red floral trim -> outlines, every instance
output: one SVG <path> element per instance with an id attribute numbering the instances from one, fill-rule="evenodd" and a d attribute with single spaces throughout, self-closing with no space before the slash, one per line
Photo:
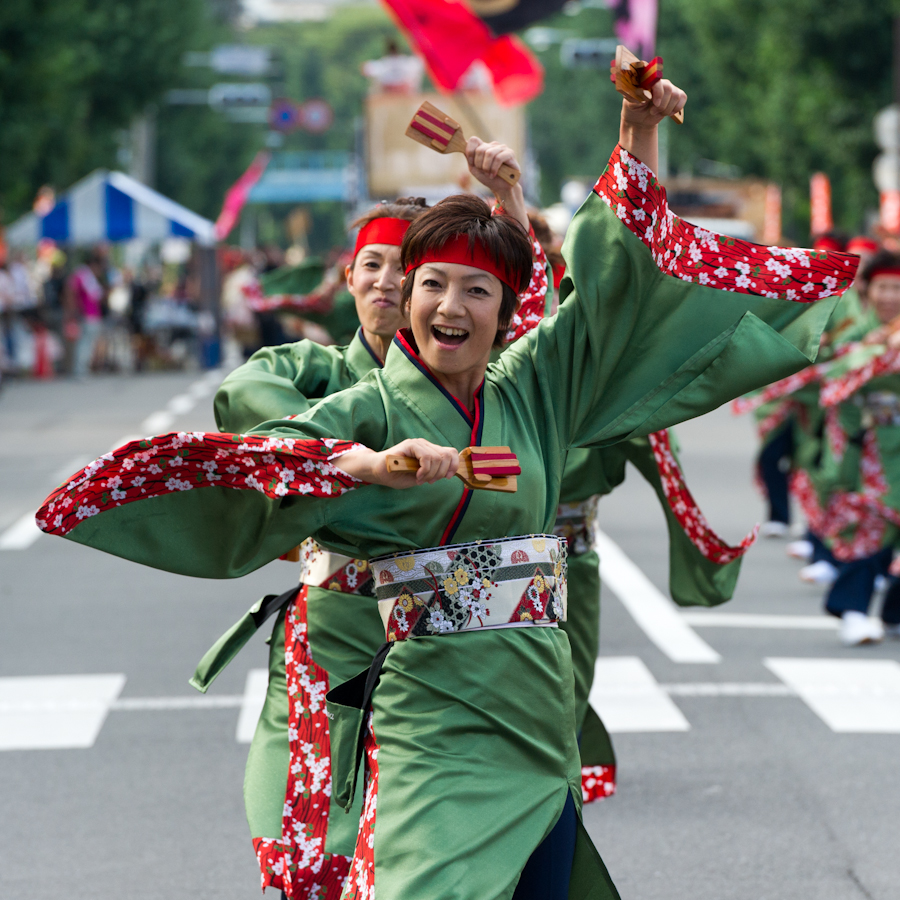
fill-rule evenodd
<path id="1" fill-rule="evenodd" d="M 582 766 L 581 773 L 581 779 L 583 803 L 585 804 L 601 800 L 613 795 L 616 791 L 616 766 Z"/>
<path id="2" fill-rule="evenodd" d="M 757 422 L 757 430 L 760 438 L 764 440 L 771 432 L 781 426 L 796 411 L 797 403 L 788 400 L 782 403 L 770 414 Z"/>
<path id="3" fill-rule="evenodd" d="M 223 433 L 178 432 L 130 442 L 104 455 L 90 464 L 49 495 L 36 515 L 38 527 L 49 534 L 66 535 L 84 519 L 124 504 L 196 488 L 219 487 L 258 491 L 273 499 L 289 496 L 310 495 L 315 497 L 340 496 L 360 483 L 329 462 L 361 445 L 346 441 L 236 435 Z"/>
<path id="4" fill-rule="evenodd" d="M 288 729 L 290 756 L 283 814 L 281 839 L 255 838 L 253 842 L 260 868 L 262 889 L 272 887 L 282 890 L 290 900 L 339 900 L 350 866 L 350 857 L 325 852 L 332 785 L 331 778 L 330 739 L 324 699 L 328 689 L 328 673 L 314 663 L 309 649 L 307 622 L 307 585 L 302 585 L 294 601 L 289 604 L 285 613 L 285 666 L 289 708 Z"/>
<path id="5" fill-rule="evenodd" d="M 356 848 L 343 900 L 375 900 L 375 874 L 374 843 L 378 786 L 378 756 L 379 748 L 373 728 L 373 714 L 370 709 L 367 720 L 365 746 L 367 765 L 366 790 L 363 811 L 360 822 Z"/>
<path id="6" fill-rule="evenodd" d="M 855 276 L 860 257 L 844 253 L 763 246 L 715 233 L 691 224 L 675 216 L 668 207 L 666 193 L 648 167 L 617 145 L 604 172 L 594 187 L 595 192 L 617 216 L 649 249 L 656 265 L 664 273 L 683 280 L 724 290 L 799 302 L 808 302 L 843 293 Z"/>
<path id="7" fill-rule="evenodd" d="M 725 565 L 742 556 L 756 540 L 759 525 L 736 546 L 729 545 L 712 530 L 692 495 L 671 449 L 668 431 L 664 430 L 649 435 L 650 446 L 661 478 L 663 490 L 670 508 L 687 536 L 704 557 L 715 564 Z"/>
<path id="8" fill-rule="evenodd" d="M 544 317 L 548 287 L 547 266 L 547 258 L 543 246 L 532 236 L 534 259 L 531 280 L 527 288 L 519 297 L 520 305 L 513 317 L 505 338 L 506 343 L 511 343 L 535 328 Z"/>
<path id="9" fill-rule="evenodd" d="M 798 390 L 818 380 L 825 370 L 827 364 L 818 364 L 809 366 L 794 374 L 771 384 L 759 391 L 747 396 L 737 398 L 732 401 L 732 411 L 734 415 L 739 415 L 754 411 L 769 402 L 789 396 Z"/>
<path id="10" fill-rule="evenodd" d="M 824 380 L 820 396 L 820 406 L 829 407 L 841 403 L 873 379 L 881 376 L 900 372 L 900 349 L 888 349 L 883 353 L 871 359 L 861 366 L 835 378 Z"/>
<path id="11" fill-rule="evenodd" d="M 264 295 L 260 281 L 256 279 L 240 287 L 247 305 L 253 312 L 262 313 L 271 311 L 288 310 L 300 313 L 314 314 L 321 314 L 329 312 L 333 307 L 333 296 L 326 292 L 318 289 L 306 295 L 288 294 Z"/>
<path id="12" fill-rule="evenodd" d="M 872 430 L 864 435 L 861 461 L 862 489 L 856 492 L 836 491 L 829 496 L 827 505 L 823 508 L 808 472 L 802 470 L 793 474 L 791 481 L 791 491 L 800 504 L 812 532 L 828 542 L 835 557 L 842 561 L 858 559 L 875 554 L 881 550 L 888 522 L 900 527 L 900 513 L 883 503 L 888 490 L 876 436 Z"/>

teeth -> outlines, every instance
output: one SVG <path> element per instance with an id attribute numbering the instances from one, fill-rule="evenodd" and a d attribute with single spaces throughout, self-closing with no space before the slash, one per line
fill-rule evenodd
<path id="1" fill-rule="evenodd" d="M 467 334 L 467 331 L 463 329 L 459 329 L 435 325 L 434 328 L 439 332 L 448 336 L 463 336 Z"/>

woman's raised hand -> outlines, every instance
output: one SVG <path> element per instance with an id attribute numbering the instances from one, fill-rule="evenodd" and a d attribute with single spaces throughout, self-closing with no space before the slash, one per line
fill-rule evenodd
<path id="1" fill-rule="evenodd" d="M 665 118 L 684 108 L 688 97 L 685 92 L 666 79 L 661 79 L 651 89 L 652 99 L 641 103 L 623 97 L 622 120 L 622 125 L 634 128 L 652 128 L 656 126 Z"/>
<path id="2" fill-rule="evenodd" d="M 367 449 L 350 451 L 337 458 L 334 465 L 351 476 L 365 482 L 400 489 L 408 488 L 427 483 L 434 483 L 441 479 L 454 477 L 459 464 L 459 453 L 453 447 L 443 447 L 422 439 L 408 439 L 381 452 Z M 388 470 L 387 459 L 389 455 L 409 457 L 418 460 L 418 469 L 414 472 L 397 472 Z"/>
<path id="3" fill-rule="evenodd" d="M 465 153 L 471 174 L 481 183 L 491 190 L 507 214 L 520 222 L 527 231 L 529 227 L 521 180 L 512 186 L 497 174 L 504 163 L 515 170 L 521 171 L 513 150 L 506 145 L 496 142 L 485 142 L 474 136 L 468 139 Z"/>

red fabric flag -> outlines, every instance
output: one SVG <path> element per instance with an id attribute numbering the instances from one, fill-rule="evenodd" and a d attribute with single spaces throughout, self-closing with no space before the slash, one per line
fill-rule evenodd
<path id="1" fill-rule="evenodd" d="M 265 151 L 260 151 L 256 155 L 248 168 L 227 192 L 223 203 L 223 207 L 215 224 L 215 232 L 217 240 L 224 240 L 236 224 L 242 209 L 253 186 L 258 182 L 265 170 L 271 158 L 271 154 Z"/>
<path id="2" fill-rule="evenodd" d="M 465 74 L 476 60 L 481 60 L 490 72 L 498 101 L 505 104 L 526 102 L 539 94 L 543 86 L 543 70 L 537 58 L 517 39 L 506 36 L 496 39 L 484 22 L 461 0 L 383 0 L 384 4 L 408 38 L 412 46 L 422 57 L 431 78 L 440 89 L 450 92 L 456 89 Z"/>

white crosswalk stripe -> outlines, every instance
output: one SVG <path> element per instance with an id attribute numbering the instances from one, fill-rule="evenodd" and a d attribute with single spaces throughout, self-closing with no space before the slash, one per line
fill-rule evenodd
<path id="1" fill-rule="evenodd" d="M 612 539 L 598 529 L 595 544 L 600 560 L 600 575 L 602 583 L 616 595 L 651 641 L 675 663 L 720 663 L 722 657 L 708 644 L 694 632 L 671 600 L 664 596 Z"/>
<path id="2" fill-rule="evenodd" d="M 96 675 L 45 676 L 0 678 L 0 750 L 14 750 L 86 748 L 94 744 L 113 701 L 117 698 L 125 683 L 125 676 L 121 674 Z"/>
<path id="3" fill-rule="evenodd" d="M 252 740 L 265 700 L 268 683 L 268 673 L 266 669 L 251 669 L 248 674 L 236 731 L 236 740 L 240 743 L 248 743 Z"/>
<path id="4" fill-rule="evenodd" d="M 900 663 L 890 660 L 768 658 L 765 665 L 786 684 L 790 686 L 832 731 L 844 733 L 900 733 Z"/>
<path id="5" fill-rule="evenodd" d="M 637 657 L 601 657 L 596 661 L 594 681 L 588 701 L 601 718 L 610 733 L 687 731 L 691 727 L 682 713 L 662 689 L 641 659 Z"/>

